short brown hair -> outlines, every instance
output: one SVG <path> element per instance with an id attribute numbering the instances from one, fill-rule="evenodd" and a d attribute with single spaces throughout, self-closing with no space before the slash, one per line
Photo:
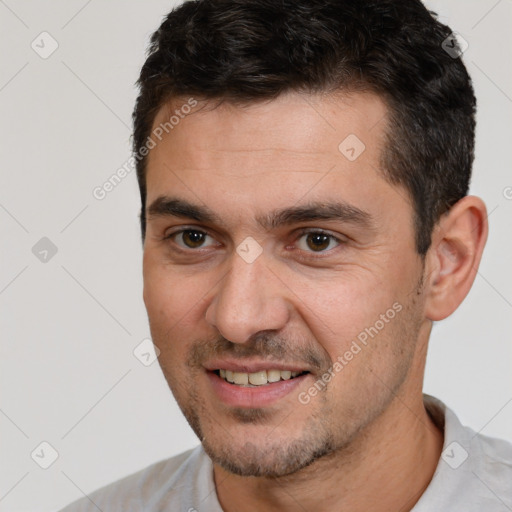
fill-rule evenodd
<path id="1" fill-rule="evenodd" d="M 386 145 L 382 153 L 382 171 L 390 182 L 408 190 L 414 204 L 417 251 L 423 256 L 430 246 L 432 229 L 442 214 L 468 192 L 474 153 L 475 109 L 476 103 L 470 78 L 461 59 L 446 51 L 443 42 L 449 39 L 451 47 L 457 47 L 450 29 L 436 20 L 435 14 L 428 11 L 419 0 L 188 0 L 171 12 L 152 36 L 147 58 L 137 83 L 140 89 L 133 115 L 134 128 L 133 149 L 137 155 L 150 134 L 156 114 L 163 105 L 174 98 L 192 96 L 197 99 L 217 99 L 239 104 L 274 98 L 288 91 L 323 92 L 347 89 L 368 90 L 379 94 L 388 106 L 389 114 Z M 146 181 L 145 176 L 146 156 L 137 158 L 137 174 L 142 201 L 141 220 L 142 236 L 145 236 Z"/>

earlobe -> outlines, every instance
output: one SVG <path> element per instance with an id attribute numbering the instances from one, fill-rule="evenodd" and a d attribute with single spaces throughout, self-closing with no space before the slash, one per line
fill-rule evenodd
<path id="1" fill-rule="evenodd" d="M 441 320 L 452 314 L 463 301 L 470 289 L 474 281 L 488 234 L 488 228 L 486 207 L 482 200 L 474 196 L 466 196 L 458 202 L 441 218 L 432 235 L 432 244 L 427 254 L 428 262 L 427 270 L 429 274 L 427 278 L 429 285 L 426 300 L 426 316 L 433 321 Z"/>

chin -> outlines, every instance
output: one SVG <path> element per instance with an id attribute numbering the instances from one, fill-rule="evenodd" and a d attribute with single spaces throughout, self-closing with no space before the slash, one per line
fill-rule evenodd
<path id="1" fill-rule="evenodd" d="M 276 440 L 271 444 L 267 435 L 261 439 L 261 443 L 246 441 L 237 446 L 235 440 L 231 439 L 231 443 L 218 444 L 209 442 L 208 438 L 202 439 L 203 447 L 214 463 L 231 473 L 241 476 L 266 477 L 272 478 L 281 477 L 293 474 L 309 466 L 319 459 L 327 456 L 337 450 L 331 439 L 309 439 L 302 437 L 295 440 Z"/>

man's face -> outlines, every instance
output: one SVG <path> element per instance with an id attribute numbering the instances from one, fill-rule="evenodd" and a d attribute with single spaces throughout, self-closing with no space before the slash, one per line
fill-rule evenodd
<path id="1" fill-rule="evenodd" d="M 144 248 L 144 294 L 153 340 L 160 351 L 159 363 L 179 405 L 213 461 L 236 474 L 277 476 L 293 473 L 323 455 L 346 446 L 387 409 L 399 393 L 404 398 L 421 388 L 422 370 L 418 355 L 426 334 L 420 281 L 423 267 L 414 245 L 413 211 L 406 192 L 387 183 L 379 172 L 380 153 L 384 142 L 386 107 L 376 96 L 362 93 L 336 98 L 288 94 L 269 102 L 242 107 L 225 104 L 213 109 L 195 107 L 149 153 L 147 172 L 147 230 Z M 189 203 L 212 214 L 208 219 L 176 211 L 177 201 Z M 153 128 L 169 120 L 169 110 L 161 109 Z M 301 215 L 275 215 L 286 209 L 301 209 Z M 341 207 L 320 209 L 332 203 Z"/>

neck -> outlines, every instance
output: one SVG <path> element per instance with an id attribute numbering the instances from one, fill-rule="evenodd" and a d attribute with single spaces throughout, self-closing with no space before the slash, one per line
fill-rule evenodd
<path id="1" fill-rule="evenodd" d="M 241 477 L 227 472 L 214 464 L 214 474 L 219 500 L 224 511 L 231 512 L 242 510 L 249 512 L 262 510 L 283 512 L 301 509 L 314 511 L 348 510 L 355 512 L 371 510 L 378 512 L 391 510 L 410 511 L 426 489 L 434 473 L 442 450 L 443 434 L 434 424 L 424 407 L 420 388 L 413 400 L 397 395 L 386 411 L 354 439 L 350 445 L 318 460 L 308 467 L 292 475 L 278 478 L 254 477 Z"/>

